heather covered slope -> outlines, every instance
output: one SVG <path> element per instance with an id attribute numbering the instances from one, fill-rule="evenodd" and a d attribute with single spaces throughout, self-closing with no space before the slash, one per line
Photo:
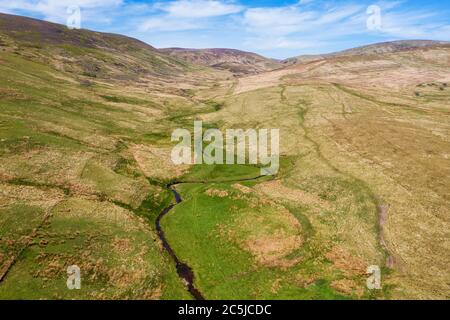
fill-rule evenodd
<path id="1" fill-rule="evenodd" d="M 18 16 L 0 14 L 0 43 L 11 52 L 18 54 L 23 53 L 26 58 L 46 64 L 50 64 L 57 70 L 91 78 L 97 78 L 111 80 L 125 80 L 144 83 L 153 82 L 159 78 L 167 80 L 198 68 L 187 63 L 163 54 L 151 46 L 140 41 L 120 35 L 100 33 L 83 29 L 79 30 L 70 30 L 66 26 Z"/>
<path id="2" fill-rule="evenodd" d="M 231 49 L 195 49 L 173 48 L 168 48 L 159 50 L 162 52 L 168 54 L 182 60 L 195 64 L 207 66 L 222 70 L 227 70 L 237 75 L 241 75 L 255 74 L 279 68 L 283 65 L 276 60 L 263 57 L 254 53 Z"/>

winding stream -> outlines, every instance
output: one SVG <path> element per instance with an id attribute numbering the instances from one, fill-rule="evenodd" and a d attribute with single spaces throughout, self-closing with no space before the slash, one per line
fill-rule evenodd
<path id="1" fill-rule="evenodd" d="M 183 201 L 180 195 L 174 187 L 177 183 L 167 185 L 167 187 L 174 195 L 177 204 L 173 204 L 165 208 L 158 216 L 156 220 L 156 227 L 157 233 L 159 237 L 162 242 L 163 246 L 170 256 L 174 261 L 176 265 L 176 269 L 179 276 L 186 284 L 188 290 L 191 294 L 196 300 L 204 300 L 204 298 L 200 291 L 194 286 L 194 274 L 191 268 L 186 264 L 180 261 L 166 239 L 164 231 L 162 230 L 161 223 L 162 218 L 172 210 L 175 206 Z"/>
<path id="2" fill-rule="evenodd" d="M 161 211 L 156 220 L 156 226 L 157 234 L 161 241 L 163 246 L 170 256 L 176 265 L 177 272 L 180 278 L 186 283 L 189 293 L 197 300 L 205 300 L 201 292 L 195 287 L 194 282 L 194 274 L 190 266 L 185 263 L 181 262 L 168 242 L 165 236 L 165 234 L 161 226 L 161 222 L 162 218 L 170 212 L 175 206 L 179 204 L 183 201 L 179 193 L 176 191 L 175 186 L 180 184 L 195 183 L 205 184 L 210 183 L 234 183 L 257 180 L 265 176 L 262 175 L 254 178 L 248 178 L 237 180 L 211 181 L 210 182 L 204 181 L 176 182 L 167 185 L 166 188 L 172 192 L 176 200 L 176 204 L 172 204 Z"/>

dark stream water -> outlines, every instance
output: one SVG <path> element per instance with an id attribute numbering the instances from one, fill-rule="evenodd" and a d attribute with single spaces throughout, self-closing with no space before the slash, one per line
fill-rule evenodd
<path id="1" fill-rule="evenodd" d="M 174 251 L 169 244 L 166 238 L 161 226 L 161 222 L 162 218 L 172 210 L 175 206 L 175 204 L 172 204 L 161 212 L 157 218 L 156 223 L 156 227 L 157 233 L 159 237 L 162 242 L 163 246 L 175 263 L 178 275 L 182 279 L 186 282 L 187 288 L 193 297 L 197 300 L 204 300 L 204 298 L 200 291 L 195 287 L 194 282 L 194 274 L 191 268 L 186 264 L 180 261 L 180 260 L 176 255 Z M 174 195 L 177 204 L 181 203 L 182 199 L 178 192 L 174 188 L 175 184 L 172 184 L 167 186 L 167 187 Z"/>
<path id="2" fill-rule="evenodd" d="M 177 272 L 180 278 L 185 281 L 188 290 L 191 294 L 196 300 L 205 300 L 201 292 L 195 287 L 194 282 L 194 274 L 191 268 L 185 263 L 181 262 L 168 242 L 165 236 L 165 234 L 161 226 L 161 222 L 162 218 L 170 212 L 175 206 L 183 201 L 179 193 L 176 191 L 175 186 L 179 184 L 188 183 L 209 183 L 204 181 L 195 181 L 190 182 L 175 182 L 167 185 L 167 189 L 169 189 L 173 194 L 177 204 L 173 204 L 165 208 L 158 216 L 156 220 L 156 227 L 157 233 L 165 249 L 168 253 L 176 265 Z M 223 183 L 251 181 L 264 177 L 265 176 L 260 176 L 253 178 L 246 178 L 238 180 L 234 180 L 214 181 L 216 183 Z"/>

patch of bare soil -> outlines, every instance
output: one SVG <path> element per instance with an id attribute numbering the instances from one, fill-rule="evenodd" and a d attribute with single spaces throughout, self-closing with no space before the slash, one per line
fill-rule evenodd
<path id="1" fill-rule="evenodd" d="M 278 231 L 271 235 L 255 236 L 245 241 L 245 246 L 255 257 L 259 264 L 267 266 L 274 266 L 284 268 L 288 268 L 300 262 L 300 258 L 290 259 L 285 258 L 285 256 L 297 249 L 302 245 L 302 237 L 299 235 L 294 235 L 288 236 L 282 232 Z"/>
<path id="2" fill-rule="evenodd" d="M 120 238 L 116 236 L 113 240 L 112 243 L 112 245 L 115 251 L 119 253 L 125 253 L 129 252 L 132 248 L 132 247 L 130 239 L 126 238 Z"/>
<path id="3" fill-rule="evenodd" d="M 217 189 L 211 188 L 207 190 L 206 189 L 205 194 L 212 197 L 218 197 L 223 198 L 228 196 L 229 195 L 227 191 L 223 190 L 221 190 Z"/>
<path id="4" fill-rule="evenodd" d="M 360 258 L 354 256 L 348 252 L 343 249 L 338 247 L 334 247 L 333 249 L 326 254 L 326 258 L 332 262 L 334 266 L 344 272 L 344 274 L 351 276 L 361 275 L 365 275 L 367 268 L 367 264 L 363 262 Z"/>
<path id="5" fill-rule="evenodd" d="M 339 280 L 336 280 L 331 283 L 331 287 L 337 291 L 348 295 L 355 295 L 359 297 L 361 297 L 364 293 L 364 289 L 360 286 L 353 280 L 347 279 L 343 279 Z"/>
<path id="6" fill-rule="evenodd" d="M 253 192 L 254 192 L 253 189 L 238 183 L 234 184 L 233 183 L 232 187 L 240 191 L 245 194 L 249 194 Z"/>

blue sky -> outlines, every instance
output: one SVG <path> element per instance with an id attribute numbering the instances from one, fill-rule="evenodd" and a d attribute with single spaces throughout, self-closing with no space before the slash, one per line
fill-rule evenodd
<path id="1" fill-rule="evenodd" d="M 340 0 L 331 1 L 317 0 L 259 0 L 168 0 L 154 1 L 132 0 L 0 0 L 0 12 L 13 13 L 65 24 L 69 16 L 68 7 L 79 6 L 81 11 L 81 27 L 98 31 L 118 33 L 138 38 L 156 47 L 184 47 L 197 48 L 226 47 L 256 52 L 269 57 L 284 58 L 305 54 L 314 54 L 331 52 L 377 42 L 405 39 L 423 39 L 450 40 L 450 2 L 446 0 L 396 0 L 392 1 Z"/>

